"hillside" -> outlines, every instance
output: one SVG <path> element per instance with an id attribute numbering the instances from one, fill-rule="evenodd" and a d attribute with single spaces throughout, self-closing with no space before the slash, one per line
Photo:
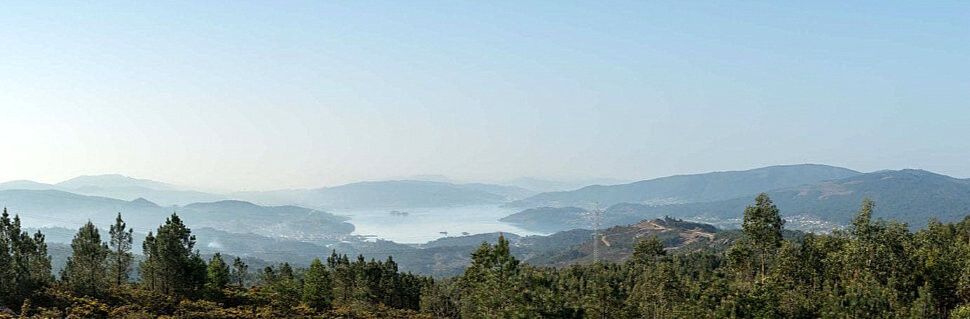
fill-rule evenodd
<path id="1" fill-rule="evenodd" d="M 575 207 L 539 207 L 529 209 L 501 218 L 500 221 L 516 225 L 531 230 L 546 232 L 553 232 L 579 228 L 588 229 L 592 228 L 590 217 L 586 209 Z"/>
<path id="2" fill-rule="evenodd" d="M 588 186 L 574 191 L 553 192 L 543 193 L 521 200 L 510 203 L 509 206 L 526 208 L 543 206 L 558 207 L 568 206 L 587 207 L 597 204 L 606 207 L 619 203 L 634 203 L 650 205 L 658 205 L 703 202 L 729 199 L 775 189 L 796 186 L 858 175 L 860 173 L 848 169 L 823 165 L 803 164 L 799 165 L 773 166 L 743 171 L 733 171 L 673 176 L 641 181 L 627 184 L 603 186 L 599 185 Z"/>
<path id="3" fill-rule="evenodd" d="M 950 177 L 921 170 L 900 170 L 868 173 L 841 179 L 794 187 L 778 189 L 767 192 L 788 221 L 787 228 L 811 231 L 827 231 L 849 222 L 864 198 L 873 198 L 877 206 L 874 217 L 904 222 L 915 228 L 924 227 L 930 218 L 935 218 L 944 221 L 958 221 L 970 212 L 970 181 Z M 638 204 L 620 204 L 609 207 L 603 215 L 603 226 L 628 224 L 641 219 L 669 216 L 707 222 L 728 227 L 738 227 L 744 208 L 752 202 L 754 196 L 742 196 L 731 199 L 711 202 L 654 206 Z M 570 209 L 559 209 L 560 214 L 554 218 L 549 213 L 537 214 L 527 210 L 507 217 L 521 227 L 532 229 L 568 228 L 583 221 L 584 217 Z"/>
<path id="4" fill-rule="evenodd" d="M 278 237 L 308 241 L 324 239 L 335 240 L 354 231 L 354 226 L 347 222 L 347 217 L 338 216 L 322 211 L 295 206 L 262 206 L 242 201 L 228 200 L 208 203 L 195 203 L 182 207 L 181 211 L 191 212 L 185 220 L 198 220 L 194 223 L 200 227 L 209 227 L 230 232 L 243 233 L 252 233 L 272 237 Z"/>
<path id="5" fill-rule="evenodd" d="M 76 227 L 91 219 L 98 226 L 110 225 L 118 212 L 122 213 L 129 225 L 139 232 L 146 232 L 155 228 L 174 212 L 196 227 L 206 227 L 233 232 L 255 233 L 266 236 L 310 240 L 322 238 L 341 238 L 354 230 L 353 226 L 345 222 L 346 218 L 316 210 L 293 206 L 262 206 L 240 201 L 228 201 L 191 204 L 183 207 L 173 206 L 161 206 L 142 198 L 129 201 L 103 197 L 82 195 L 56 190 L 0 190 L 0 204 L 12 212 L 20 215 L 26 227 Z"/>
<path id="6" fill-rule="evenodd" d="M 515 186 L 540 192 L 569 191 L 592 185 L 612 185 L 629 183 L 629 180 L 625 180 L 610 178 L 590 178 L 582 179 L 560 180 L 548 179 L 532 177 L 521 177 L 505 181 L 502 184 Z"/>
<path id="7" fill-rule="evenodd" d="M 637 241 L 656 236 L 664 245 L 667 251 L 692 251 L 705 248 L 724 248 L 737 238 L 737 234 L 730 232 L 724 235 L 711 225 L 698 223 L 693 223 L 670 218 L 644 220 L 634 224 L 623 226 L 616 226 L 602 230 L 600 235 L 595 239 L 588 238 L 583 242 L 567 249 L 551 251 L 533 258 L 528 261 L 536 265 L 563 266 L 576 263 L 588 263 L 593 261 L 593 255 L 594 245 L 599 251 L 600 260 L 616 262 L 624 260 L 630 256 Z"/>
<path id="8" fill-rule="evenodd" d="M 80 176 L 57 184 L 57 189 L 79 194 L 115 198 L 125 200 L 133 200 L 139 198 L 144 198 L 164 206 L 173 205 L 183 205 L 195 202 L 215 201 L 225 199 L 223 195 L 208 193 L 185 189 L 171 184 L 151 180 L 134 178 L 116 174 L 108 174 L 106 175 Z"/>
<path id="9" fill-rule="evenodd" d="M 876 201 L 875 218 L 891 219 L 906 223 L 913 227 L 922 228 L 932 218 L 947 222 L 957 221 L 970 214 L 970 181 L 955 178 L 926 171 L 909 169 L 894 171 L 880 171 L 837 180 L 767 192 L 782 211 L 783 216 L 789 219 L 802 218 L 807 219 L 814 218 L 818 220 L 847 225 L 865 197 Z M 738 198 L 721 202 L 676 206 L 664 210 L 672 215 L 685 216 L 691 215 L 721 219 L 739 218 L 743 209 L 752 200 L 747 198 Z"/>
<path id="10" fill-rule="evenodd" d="M 484 243 L 493 244 L 497 242 L 500 235 L 511 243 L 511 253 L 522 260 L 528 261 L 539 256 L 553 255 L 589 240 L 593 231 L 578 229 L 556 233 L 546 236 L 519 236 L 515 234 L 504 233 L 491 233 L 442 238 L 428 243 L 417 246 L 418 250 L 396 251 L 395 259 L 402 255 L 402 266 L 407 265 L 408 269 L 424 274 L 429 274 L 437 277 L 458 275 L 462 272 L 471 260 L 471 253 L 480 247 Z"/>
<path id="11" fill-rule="evenodd" d="M 593 218 L 591 210 L 575 207 L 540 207 L 526 210 L 501 218 L 500 221 L 509 223 L 528 230 L 547 232 L 554 232 L 580 228 L 593 229 Z M 653 211 L 654 207 L 640 204 L 620 203 L 611 206 L 602 211 L 599 217 L 601 227 L 633 224 L 645 218 L 657 218 L 662 216 Z"/>

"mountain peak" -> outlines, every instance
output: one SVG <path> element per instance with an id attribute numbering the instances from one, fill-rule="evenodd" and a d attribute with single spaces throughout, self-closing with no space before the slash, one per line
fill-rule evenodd
<path id="1" fill-rule="evenodd" d="M 251 202 L 239 200 L 220 200 L 222 201 L 207 202 L 193 203 L 186 206 L 188 208 L 220 207 L 230 207 L 239 209 L 246 208 L 255 208 L 261 206 Z"/>
<path id="2" fill-rule="evenodd" d="M 145 188 L 159 190 L 172 190 L 176 188 L 172 185 L 166 183 L 145 179 L 140 179 L 118 174 L 104 174 L 100 175 L 83 175 L 55 184 L 61 188 L 73 189 L 90 187 L 99 188 Z"/>
<path id="3" fill-rule="evenodd" d="M 160 207 L 160 206 L 153 202 L 141 197 L 140 197 L 131 201 L 132 204 L 141 206 L 150 207 Z"/>

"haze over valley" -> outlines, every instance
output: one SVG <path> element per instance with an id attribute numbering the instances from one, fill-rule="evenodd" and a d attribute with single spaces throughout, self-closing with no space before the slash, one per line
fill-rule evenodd
<path id="1" fill-rule="evenodd" d="M 474 245 L 451 246 L 440 239 L 465 238 L 501 233 L 510 236 L 553 236 L 561 232 L 630 225 L 657 218 L 671 218 L 704 223 L 728 230 L 739 228 L 743 209 L 759 193 L 768 193 L 784 213 L 787 229 L 826 233 L 847 226 L 858 203 L 867 197 L 880 203 L 873 217 L 902 221 L 914 228 L 923 227 L 930 218 L 946 222 L 961 220 L 970 210 L 970 181 L 921 170 L 889 170 L 867 173 L 826 165 L 802 164 L 673 176 L 611 185 L 589 185 L 567 190 L 543 192 L 518 186 L 468 182 L 417 180 L 368 181 L 330 187 L 253 192 L 204 192 L 162 182 L 117 175 L 80 176 L 53 185 L 23 180 L 0 183 L 0 200 L 11 213 L 18 213 L 25 227 L 70 234 L 70 229 L 89 220 L 102 227 L 111 224 L 119 211 L 139 236 L 143 236 L 174 211 L 196 230 L 201 252 L 221 252 L 272 262 L 308 262 L 315 256 L 332 250 L 378 258 L 391 252 L 411 252 L 400 256 L 404 269 L 441 275 L 459 271 L 463 264 L 461 254 L 436 251 L 448 247 L 467 253 Z M 70 236 L 48 236 L 51 243 L 69 243 Z M 433 264 L 418 256 L 446 254 Z"/>

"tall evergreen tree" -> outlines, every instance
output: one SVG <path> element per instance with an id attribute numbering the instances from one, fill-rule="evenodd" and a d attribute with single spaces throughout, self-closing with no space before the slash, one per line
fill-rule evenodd
<path id="1" fill-rule="evenodd" d="M 1 216 L 0 214 L 0 303 L 9 306 L 14 302 L 15 282 L 15 271 L 11 249 L 10 245 L 12 240 L 9 235 L 12 227 L 12 223 L 6 208 L 5 207 Z"/>
<path id="2" fill-rule="evenodd" d="M 863 200 L 862 206 L 859 211 L 853 219 L 851 227 L 851 234 L 859 239 L 868 239 L 873 234 L 872 215 L 875 208 L 875 203 L 871 199 L 867 198 Z"/>
<path id="3" fill-rule="evenodd" d="M 15 309 L 20 307 L 21 303 L 50 282 L 52 278 L 51 273 L 50 258 L 47 254 L 47 248 L 43 235 L 39 231 L 33 236 L 22 230 L 19 215 L 11 219 L 5 207 L 0 217 L 0 305 L 5 305 Z"/>
<path id="4" fill-rule="evenodd" d="M 467 291 L 461 298 L 461 313 L 463 318 L 518 317 L 527 317 L 536 315 L 532 312 L 531 305 L 521 302 L 521 298 L 524 297 L 517 284 L 521 282 L 519 277 L 520 273 L 519 261 L 511 255 L 508 241 L 501 235 L 494 246 L 484 242 L 472 255 L 472 260 L 463 277 L 463 285 Z"/>
<path id="5" fill-rule="evenodd" d="M 746 208 L 744 212 L 742 230 L 748 243 L 756 249 L 760 263 L 760 269 L 761 281 L 763 282 L 766 276 L 768 260 L 781 245 L 784 220 L 781 219 L 779 210 L 773 203 L 766 193 L 762 193 L 756 197 L 754 205 Z"/>
<path id="6" fill-rule="evenodd" d="M 131 252 L 132 246 L 132 239 L 133 229 L 127 227 L 119 212 L 114 224 L 110 226 L 109 233 L 110 236 L 109 245 L 111 249 L 111 254 L 109 264 L 109 272 L 113 285 L 119 285 L 128 282 L 132 264 L 133 257 Z"/>
<path id="7" fill-rule="evenodd" d="M 638 240 L 634 246 L 630 259 L 631 262 L 642 264 L 654 261 L 658 257 L 666 255 L 666 251 L 664 249 L 663 243 L 655 236 L 648 237 L 650 238 Z"/>
<path id="8" fill-rule="evenodd" d="M 46 243 L 44 234 L 38 230 L 33 236 L 32 240 L 34 248 L 33 254 L 30 259 L 30 268 L 34 284 L 39 287 L 44 286 L 53 281 L 51 258 L 48 253 L 48 248 Z"/>
<path id="9" fill-rule="evenodd" d="M 139 272 L 141 279 L 141 285 L 146 289 L 155 291 L 159 290 L 158 279 L 159 258 L 156 243 L 156 239 L 152 232 L 149 232 L 144 240 L 142 244 L 142 248 L 144 260 L 140 262 L 139 268 Z"/>
<path id="10" fill-rule="evenodd" d="M 61 274 L 62 280 L 76 293 L 87 296 L 98 297 L 102 296 L 107 277 L 107 260 L 109 249 L 106 244 L 102 242 L 97 227 L 89 221 L 79 229 L 71 243 L 72 254 L 68 259 L 66 265 Z"/>
<path id="11" fill-rule="evenodd" d="M 312 261 L 304 276 L 304 281 L 302 295 L 302 301 L 309 306 L 320 310 L 329 308 L 332 301 L 332 280 L 328 271 L 318 257 Z"/>
<path id="12" fill-rule="evenodd" d="M 210 295 L 218 296 L 222 296 L 222 290 L 230 283 L 230 269 L 228 264 L 223 259 L 220 253 L 215 253 L 210 260 L 207 267 L 207 273 L 205 286 Z"/>
<path id="13" fill-rule="evenodd" d="M 193 251 L 195 243 L 195 238 L 177 215 L 173 213 L 158 230 L 151 242 L 146 239 L 146 263 L 152 275 L 152 289 L 159 292 L 176 296 L 189 296 L 198 292 L 204 286 L 206 274 L 206 265 L 197 252 Z"/>
<path id="14" fill-rule="evenodd" d="M 245 263 L 238 256 L 233 259 L 231 273 L 232 283 L 241 288 L 245 286 L 246 282 L 249 278 L 248 265 Z"/>

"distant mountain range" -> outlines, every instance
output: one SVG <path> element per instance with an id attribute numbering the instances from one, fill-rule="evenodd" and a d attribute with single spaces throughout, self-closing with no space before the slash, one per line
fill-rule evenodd
<path id="1" fill-rule="evenodd" d="M 82 195 L 56 190 L 0 190 L 0 204 L 7 208 L 11 214 L 19 214 L 26 227 L 59 227 L 76 228 L 89 220 L 102 227 L 113 223 L 116 213 L 121 212 L 130 226 L 141 233 L 153 230 L 175 211 L 188 224 L 198 228 L 206 227 L 233 232 L 261 234 L 266 236 L 291 238 L 304 240 L 339 239 L 352 232 L 355 227 L 346 222 L 347 218 L 317 210 L 293 206 L 262 206 L 240 201 L 224 201 L 192 204 L 184 206 L 161 206 L 141 198 L 129 201 L 103 197 Z"/>
<path id="2" fill-rule="evenodd" d="M 627 183 L 630 181 L 628 180 L 606 178 L 567 179 L 559 180 L 531 177 L 522 177 L 502 182 L 499 184 L 515 186 L 540 192 L 569 191 L 592 185 L 613 185 Z"/>
<path id="3" fill-rule="evenodd" d="M 509 203 L 508 206 L 524 208 L 548 206 L 553 207 L 573 206 L 588 207 L 599 205 L 606 207 L 620 203 L 633 203 L 651 205 L 659 205 L 714 201 L 729 199 L 773 189 L 791 187 L 823 181 L 854 176 L 861 173 L 848 169 L 823 165 L 804 164 L 798 165 L 773 166 L 743 171 L 714 172 L 701 174 L 672 176 L 618 185 L 593 185 L 572 191 L 550 192 L 538 194 L 531 197 Z"/>
<path id="4" fill-rule="evenodd" d="M 970 211 L 970 181 L 918 170 L 884 171 L 865 173 L 827 165 L 803 164 L 766 167 L 748 170 L 672 176 L 616 185 L 593 185 L 570 191 L 537 193 L 522 187 L 492 184 L 413 180 L 369 181 L 324 188 L 214 194 L 196 191 L 166 183 L 117 175 L 82 176 L 54 184 L 47 184 L 24 180 L 0 183 L 0 204 L 36 216 L 24 216 L 45 225 L 68 219 L 71 228 L 87 220 L 106 221 L 120 210 L 136 222 L 153 228 L 174 210 L 194 217 L 208 215 L 210 219 L 198 219 L 198 226 L 236 232 L 278 234 L 284 229 L 298 238 L 350 233 L 353 228 L 340 217 L 323 212 L 329 210 L 358 210 L 503 205 L 525 209 L 501 220 L 531 230 L 550 232 L 591 227 L 592 221 L 586 211 L 595 205 L 606 208 L 600 219 L 602 227 L 631 224 L 646 218 L 668 216 L 706 222 L 728 228 L 738 226 L 743 208 L 760 192 L 768 192 L 782 210 L 791 228 L 813 231 L 827 231 L 846 223 L 865 196 L 876 200 L 878 207 L 876 217 L 892 218 L 920 228 L 932 217 L 947 221 L 963 218 Z M 237 216 L 249 216 L 247 221 L 234 225 Z M 265 216 L 287 217 L 276 221 Z"/>
<path id="5" fill-rule="evenodd" d="M 636 203 L 622 203 L 611 206 L 602 214 L 602 225 L 606 226 L 630 224 L 642 219 L 669 216 L 714 223 L 730 227 L 739 225 L 745 207 L 753 202 L 754 195 L 758 192 L 767 192 L 789 222 L 785 227 L 813 231 L 829 231 L 834 227 L 847 224 L 855 214 L 864 198 L 873 198 L 877 206 L 874 217 L 895 220 L 906 223 L 915 228 L 923 227 L 932 217 L 944 221 L 955 221 L 970 215 L 970 181 L 919 170 L 900 170 L 858 174 L 838 179 L 821 181 L 809 184 L 773 189 L 765 189 L 729 199 L 668 205 L 648 205 Z M 572 207 L 553 207 L 540 209 L 529 209 L 502 219 L 524 228 L 548 231 L 570 229 L 580 225 L 590 225 L 585 210 Z"/>
<path id="6" fill-rule="evenodd" d="M 106 175 L 99 175 L 81 176 L 54 184 L 49 184 L 23 180 L 0 183 L 0 190 L 22 189 L 27 190 L 59 190 L 84 195 L 106 197 L 130 201 L 139 198 L 145 198 L 161 205 L 182 205 L 195 202 L 212 201 L 228 199 L 223 195 L 202 192 L 185 189 L 174 185 L 145 179 L 138 179 L 116 174 L 108 174 Z"/>
<path id="7" fill-rule="evenodd" d="M 200 202 L 210 202 L 233 199 L 238 199 L 271 205 L 297 205 L 318 208 L 361 209 L 386 208 L 440 207 L 497 204 L 532 196 L 537 192 L 520 187 L 481 183 L 461 183 L 415 180 L 369 181 L 324 188 L 245 192 L 219 194 L 196 191 L 166 183 L 114 174 L 82 176 L 54 184 L 49 184 L 23 180 L 0 183 L 0 190 L 57 190 L 77 194 L 113 198 L 128 201 L 143 198 L 162 206 L 183 205 Z"/>
<path id="8" fill-rule="evenodd" d="M 368 209 L 461 206 L 499 204 L 530 195 L 534 192 L 518 187 L 478 183 L 458 184 L 443 182 L 408 180 L 398 180 L 396 181 L 377 181 L 361 182 L 325 188 L 269 191 L 261 192 L 240 192 L 231 194 L 230 196 L 261 203 L 290 203 L 310 207 L 338 209 Z"/>

